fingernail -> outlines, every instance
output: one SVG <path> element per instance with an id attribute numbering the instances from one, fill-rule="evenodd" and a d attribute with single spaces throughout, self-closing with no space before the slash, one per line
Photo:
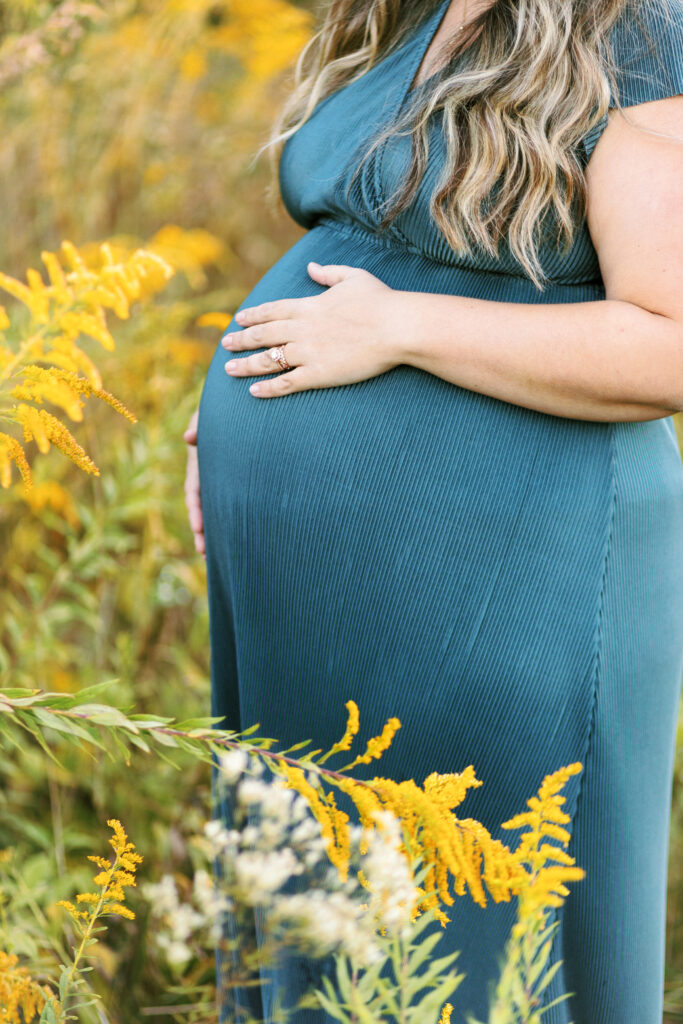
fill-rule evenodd
<path id="1" fill-rule="evenodd" d="M 245 317 L 245 313 L 244 311 L 240 311 L 235 314 L 235 319 L 239 322 L 243 321 Z"/>
<path id="2" fill-rule="evenodd" d="M 257 395 L 261 393 L 261 385 L 257 382 L 252 384 L 249 389 L 252 394 Z"/>
<path id="3" fill-rule="evenodd" d="M 233 335 L 227 335 L 223 337 L 222 342 L 223 347 L 227 348 L 231 348 L 233 343 Z"/>
<path id="4" fill-rule="evenodd" d="M 237 369 L 238 365 L 238 360 L 231 360 L 225 364 L 226 372 L 230 373 L 234 373 Z"/>

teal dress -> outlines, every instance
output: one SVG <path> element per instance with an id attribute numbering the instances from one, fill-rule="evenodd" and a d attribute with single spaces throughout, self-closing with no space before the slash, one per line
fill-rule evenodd
<path id="1" fill-rule="evenodd" d="M 472 763 L 484 785 L 470 793 L 462 809 L 509 843 L 499 824 L 524 808 L 546 773 L 578 760 L 585 768 L 566 788 L 572 835 L 570 851 L 587 873 L 563 906 L 552 958 L 564 961 L 546 998 L 574 993 L 543 1016 L 549 1024 L 661 1024 L 668 836 L 676 722 L 683 663 L 683 474 L 673 421 L 593 422 L 544 414 L 467 390 L 405 364 L 360 383 L 261 401 L 247 390 L 253 378 L 229 378 L 220 345 L 207 375 L 200 408 L 198 449 L 206 536 L 212 659 L 212 711 L 235 730 L 260 722 L 260 733 L 290 744 L 308 737 L 325 749 L 344 732 L 346 700 L 355 699 L 361 711 L 360 745 L 392 715 L 404 723 L 391 748 L 367 773 L 421 781 L 431 772 L 454 772 Z M 429 199 L 446 151 L 438 114 L 433 119 L 428 171 L 417 196 L 386 233 L 377 231 L 381 204 L 392 192 L 409 155 L 409 138 L 395 138 L 378 152 L 348 191 L 349 178 L 371 134 L 410 101 L 409 87 L 450 0 L 440 0 L 403 44 L 357 80 L 326 97 L 285 146 L 280 171 L 281 196 L 293 219 L 308 230 L 246 295 L 243 305 L 322 292 L 306 271 L 308 261 L 362 267 L 395 289 L 525 303 L 573 303 L 605 299 L 599 264 L 585 222 L 564 258 L 549 240 L 541 254 L 549 285 L 540 293 L 505 247 L 497 260 L 478 250 L 466 258 L 452 251 L 429 213 Z M 486 1020 L 488 991 L 513 920 L 514 906 L 490 902 L 486 909 L 458 899 L 437 953 L 460 949 L 458 967 L 467 977 L 451 998 L 459 1024 L 469 1011 Z M 635 23 L 623 18 L 613 34 L 624 106 L 683 92 L 683 10 L 677 0 L 668 24 L 650 19 L 651 48 Z M 274 978 L 288 1005 L 327 967 L 299 958 Z M 271 1019 L 272 988 L 247 996 L 253 1013 Z M 323 1012 L 297 1012 L 293 1024 L 332 1024 Z M 605 122 L 582 141 L 582 158 L 588 161 Z"/>

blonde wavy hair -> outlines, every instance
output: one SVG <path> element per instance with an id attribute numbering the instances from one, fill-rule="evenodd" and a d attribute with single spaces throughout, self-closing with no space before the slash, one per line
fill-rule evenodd
<path id="1" fill-rule="evenodd" d="M 578 152 L 579 139 L 603 118 L 617 89 L 608 33 L 628 3 L 638 18 L 641 7 L 666 0 L 493 0 L 441 54 L 448 56 L 446 65 L 410 93 L 404 111 L 375 137 L 360 163 L 394 134 L 412 134 L 412 158 L 404 180 L 388 201 L 379 226 L 382 231 L 413 200 L 428 162 L 428 119 L 441 109 L 447 150 L 444 167 L 430 200 L 431 214 L 454 251 L 467 254 L 477 245 L 496 258 L 502 238 L 531 279 L 542 289 L 544 277 L 538 254 L 541 230 L 548 214 L 554 215 L 557 244 L 568 250 L 585 211 L 586 193 L 584 167 Z M 275 173 L 284 142 L 297 131 L 324 97 L 358 78 L 402 44 L 409 33 L 438 7 L 441 0 L 329 0 L 320 26 L 300 55 L 294 71 L 294 86 L 263 149 L 270 149 Z"/>

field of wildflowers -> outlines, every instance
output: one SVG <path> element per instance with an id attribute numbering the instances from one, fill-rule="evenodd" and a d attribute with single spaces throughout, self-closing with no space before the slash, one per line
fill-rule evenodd
<path id="1" fill-rule="evenodd" d="M 381 778 L 374 789 L 353 783 L 353 760 L 341 771 L 326 763 L 351 749 L 359 710 L 348 705 L 347 731 L 333 750 L 310 760 L 302 748 L 277 761 L 255 734 L 220 745 L 203 716 L 208 706 L 208 631 L 203 562 L 194 552 L 183 501 L 184 433 L 221 328 L 250 286 L 300 233 L 274 200 L 265 161 L 253 164 L 292 65 L 310 30 L 312 4 L 281 0 L 7 0 L 0 8 L 0 181 L 4 222 L 0 238 L 0 855 L 0 1024 L 161 1020 L 215 1022 L 214 942 L 224 943 L 236 977 L 247 986 L 256 966 L 246 923 L 239 950 L 220 930 L 223 909 L 249 920 L 257 898 L 267 905 L 270 953 L 289 947 L 336 955 L 337 986 L 318 993 L 347 1021 L 397 1019 L 394 1003 L 417 993 L 405 962 L 419 966 L 418 948 L 453 898 L 517 898 L 522 926 L 512 937 L 491 1023 L 533 1019 L 533 1006 L 509 1015 L 518 977 L 529 977 L 553 925 L 542 914 L 567 896 L 563 881 L 580 884 L 580 868 L 564 861 L 560 790 L 572 766 L 550 765 L 540 796 L 556 830 L 553 865 L 528 810 L 510 807 L 510 824 L 529 836 L 506 852 L 474 821 L 464 833 L 454 813 L 477 777 L 464 764 L 458 777 L 432 777 L 410 791 Z M 671 833 L 666 1023 L 683 1019 L 683 759 L 679 756 Z M 449 961 L 417 986 L 424 1001 L 412 1021 L 449 1020 L 443 997 L 457 970 Z M 209 819 L 212 754 L 237 817 L 232 831 Z M 394 719 L 360 758 L 376 759 L 399 726 Z M 354 826 L 335 803 L 334 789 L 355 800 L 360 823 Z M 225 884 L 216 893 L 211 878 L 218 863 Z M 419 804 L 412 831 L 398 827 Z M 101 856 L 110 829 L 111 857 Z M 372 970 L 358 972 L 357 953 Z"/>

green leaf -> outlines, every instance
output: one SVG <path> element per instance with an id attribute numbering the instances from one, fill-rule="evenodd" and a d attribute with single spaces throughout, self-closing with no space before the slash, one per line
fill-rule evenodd
<path id="1" fill-rule="evenodd" d="M 130 742 L 136 747 L 142 750 L 146 753 L 151 753 L 151 749 L 147 742 L 139 736 L 134 735 L 136 734 L 131 734 L 129 737 Z"/>
<path id="2" fill-rule="evenodd" d="M 57 1019 L 52 999 L 44 1004 L 40 1018 L 40 1024 L 57 1024 Z"/>
<path id="3" fill-rule="evenodd" d="M 66 990 L 69 979 L 69 969 L 63 966 L 59 979 L 59 985 L 58 989 L 59 993 L 59 1000 L 63 1003 L 64 1001 Z"/>
<path id="4" fill-rule="evenodd" d="M 260 723 L 255 723 L 255 724 L 244 730 L 236 734 L 240 737 L 245 737 L 253 735 L 260 727 Z"/>
<path id="5" fill-rule="evenodd" d="M 350 1018 L 345 1014 L 338 1001 L 338 995 L 328 977 L 323 976 L 322 980 L 325 992 L 319 989 L 314 989 L 314 993 L 320 1002 L 323 1009 L 331 1016 L 344 1024 L 349 1024 Z"/>
<path id="6" fill-rule="evenodd" d="M 434 948 L 442 938 L 442 935 L 438 933 L 432 933 L 423 940 L 411 954 L 408 961 L 407 970 L 409 975 L 414 975 L 418 967 L 427 960 Z"/>
<path id="7" fill-rule="evenodd" d="M 223 716 L 214 716 L 216 717 L 192 718 L 178 722 L 174 727 L 181 731 L 187 732 L 194 730 L 211 729 L 213 725 L 223 720 Z"/>
<path id="8" fill-rule="evenodd" d="M 557 973 L 562 965 L 562 961 L 560 959 L 550 967 L 535 990 L 538 995 L 545 990 Z"/>
<path id="9" fill-rule="evenodd" d="M 309 745 L 312 741 L 308 739 L 295 744 L 292 746 L 277 752 L 284 755 L 292 753 L 302 749 Z"/>
<path id="10" fill-rule="evenodd" d="M 546 1013 L 551 1008 L 568 999 L 573 993 L 566 992 L 562 994 L 542 1008 L 541 1012 L 540 1010 L 541 1015 Z"/>

